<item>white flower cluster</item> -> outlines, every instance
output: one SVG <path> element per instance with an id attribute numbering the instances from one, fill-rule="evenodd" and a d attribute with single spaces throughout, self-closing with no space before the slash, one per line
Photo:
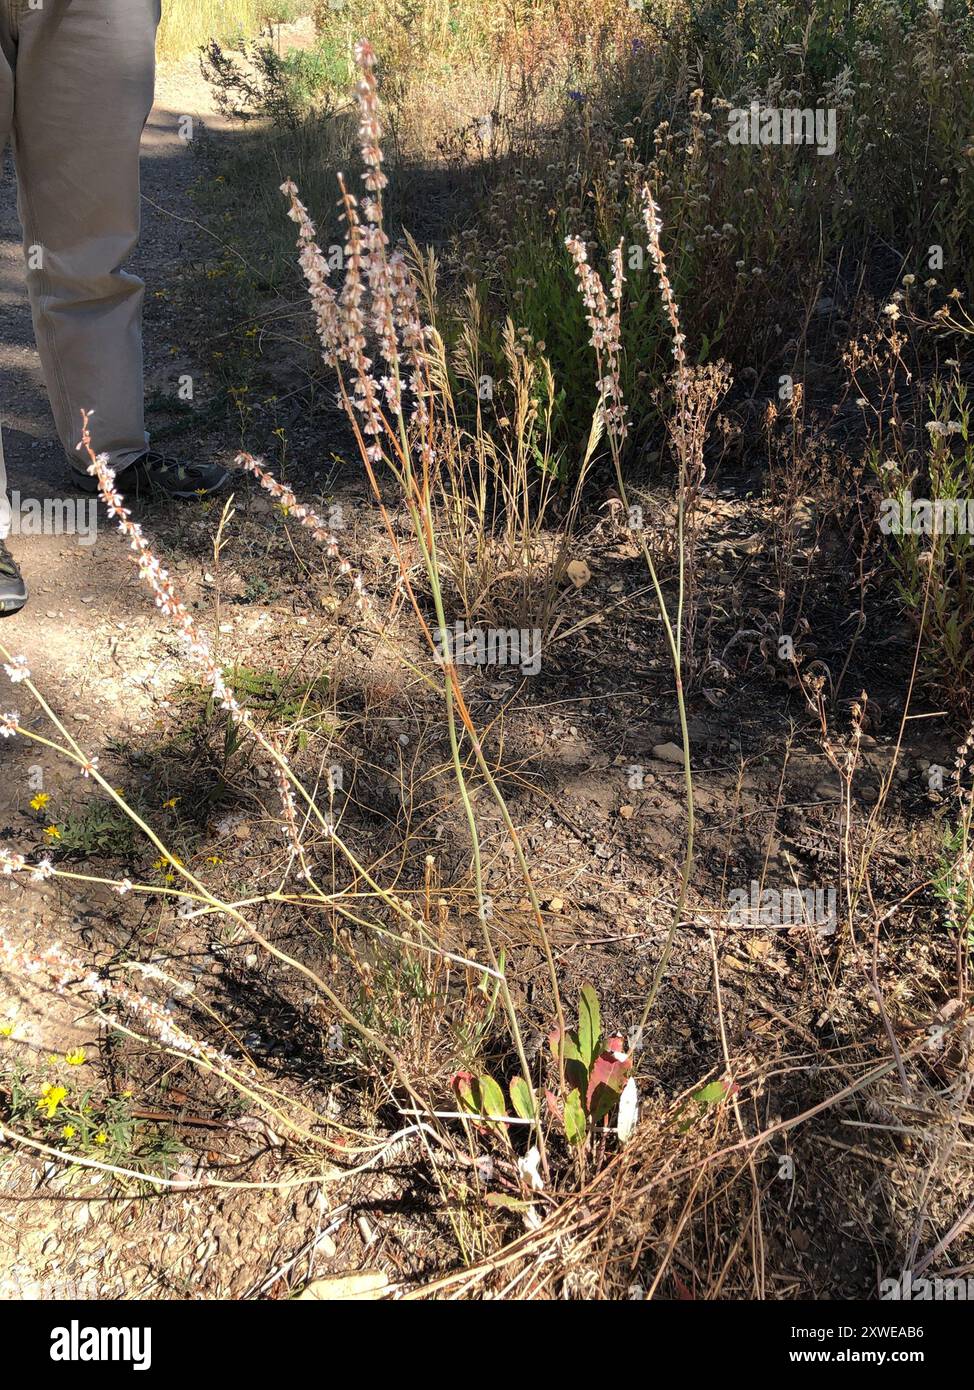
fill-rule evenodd
<path id="1" fill-rule="evenodd" d="M 17 684 L 30 679 L 31 674 L 27 664 L 26 656 L 20 655 L 13 658 L 10 664 L 4 663 L 5 672 L 12 684 Z"/>
<path id="2" fill-rule="evenodd" d="M 222 1068 L 232 1064 L 233 1059 L 204 1042 L 194 1039 L 174 1022 L 169 1009 L 119 981 L 109 979 L 69 956 L 56 944 L 36 951 L 12 942 L 5 933 L 0 932 L 0 966 L 23 979 L 41 981 L 61 993 L 68 993 L 70 988 L 94 994 L 100 1001 L 116 1005 L 137 1019 L 161 1044 L 189 1057 L 205 1061 Z"/>

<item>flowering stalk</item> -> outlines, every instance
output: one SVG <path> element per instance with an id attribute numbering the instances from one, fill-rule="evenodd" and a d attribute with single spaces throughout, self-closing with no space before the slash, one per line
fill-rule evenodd
<path id="1" fill-rule="evenodd" d="M 94 994 L 99 1002 L 94 1013 L 107 1026 L 145 1043 L 153 1043 L 212 1073 L 273 1117 L 275 1122 L 319 1147 L 349 1152 L 345 1143 L 338 1145 L 292 1117 L 283 1107 L 293 1111 L 294 1098 L 282 1096 L 253 1077 L 244 1078 L 237 1072 L 238 1063 L 228 1055 L 189 1035 L 175 1023 L 168 1008 L 102 971 L 95 971 L 54 945 L 38 950 L 12 942 L 6 934 L 0 931 L 0 965 L 21 979 L 36 980 L 64 996 L 76 990 Z M 153 967 L 129 961 L 128 969 L 138 968 L 143 975 L 160 979 L 170 988 L 184 994 L 188 990 Z M 341 1129 L 345 1128 L 299 1103 L 314 1124 Z M 113 1006 L 139 1023 L 144 1032 L 128 1028 L 116 1012 L 109 1012 L 105 1006 Z M 70 1163 L 75 1155 L 63 1155 Z"/>
<path id="2" fill-rule="evenodd" d="M 234 1063 L 230 1056 L 189 1035 L 174 1022 L 168 1010 L 144 994 L 117 980 L 113 980 L 71 958 L 55 944 L 33 952 L 18 946 L 0 931 L 0 965 L 28 980 L 38 980 L 62 994 L 67 993 L 69 985 L 93 994 L 104 1003 L 112 1003 L 139 1020 L 153 1037 L 164 1046 L 194 1060 L 203 1060 L 224 1071 Z M 111 1026 L 115 1021 L 108 1016 L 105 1021 Z"/>
<path id="3" fill-rule="evenodd" d="M 339 178 L 346 228 L 344 285 L 339 296 L 328 282 L 326 259 L 312 250 L 317 234 L 291 180 L 281 186 L 299 230 L 299 255 L 305 271 L 325 360 L 336 368 L 340 395 L 352 427 L 372 490 L 400 561 L 402 580 L 431 651 L 443 669 L 445 712 L 455 777 L 471 839 L 473 871 L 483 938 L 490 962 L 501 982 L 501 994 L 525 1079 L 531 1080 L 517 1015 L 488 929 L 479 833 L 460 750 L 459 717 L 485 782 L 498 806 L 525 881 L 546 957 L 560 1033 L 565 1031 L 557 974 L 540 904 L 517 831 L 492 772 L 466 705 L 454 663 L 442 659 L 411 585 L 384 506 L 374 466 L 381 462 L 390 468 L 401 489 L 429 582 L 437 622 L 442 631 L 448 628 L 441 588 L 431 496 L 431 473 L 437 462 L 431 401 L 435 398 L 425 344 L 431 332 L 420 322 L 416 290 L 402 254 L 388 252 L 388 240 L 382 226 L 382 190 L 387 182 L 381 168 L 381 134 L 372 48 L 360 43 L 354 51 L 361 75 L 358 92 L 366 197 L 361 206 Z M 386 370 L 378 381 L 367 353 L 366 322 L 370 325 Z M 410 371 L 408 386 L 415 403 L 408 417 L 403 402 L 402 371 L 406 363 Z M 419 470 L 412 463 L 418 454 Z"/>
<path id="4" fill-rule="evenodd" d="M 337 538 L 321 518 L 313 509 L 299 501 L 290 487 L 276 479 L 264 466 L 262 461 L 243 451 L 235 458 L 235 463 L 246 472 L 250 473 L 286 512 L 312 533 L 313 538 L 324 548 L 327 558 L 338 561 L 338 573 L 345 578 L 352 574 L 352 565 L 341 557 Z M 371 608 L 371 600 L 365 588 L 361 574 L 356 574 L 351 582 L 355 606 L 364 614 Z"/>
<path id="5" fill-rule="evenodd" d="M 154 592 L 157 607 L 172 621 L 190 653 L 202 667 L 204 676 L 219 703 L 238 724 L 252 734 L 281 770 L 281 787 L 297 788 L 327 834 L 334 834 L 329 822 L 295 776 L 279 747 L 256 727 L 247 712 L 226 685 L 206 639 L 175 592 L 167 572 L 158 561 L 138 524 L 132 522 L 105 456 L 94 455 L 88 425 L 91 413 L 83 411 L 82 447 L 91 459 L 88 471 L 98 480 L 100 497 L 128 540 L 141 576 Z M 89 760 L 32 684 L 25 657 L 12 657 L 0 643 L 0 654 L 6 658 L 8 676 L 15 684 L 25 683 L 42 709 L 70 744 L 70 749 L 59 749 L 81 765 L 83 774 L 92 777 L 141 830 L 179 874 L 213 909 L 228 916 L 271 955 L 309 980 L 329 1002 L 343 1022 L 388 1059 L 405 1090 L 418 1105 L 423 1103 L 396 1055 L 377 1034 L 360 1022 L 314 970 L 274 945 L 234 907 L 217 899 L 187 867 L 170 854 L 159 838 L 97 771 L 97 758 Z M 412 927 L 417 925 L 392 895 L 383 890 L 346 849 L 350 864 L 389 905 L 406 917 Z M 27 868 L 23 857 L 4 850 L 3 873 L 14 873 Z M 21 727 L 18 716 L 13 730 L 55 748 L 59 747 Z M 296 816 L 284 810 L 289 835 L 296 832 Z M 305 878 L 312 878 L 304 865 Z"/>
<path id="6" fill-rule="evenodd" d="M 156 606 L 174 623 L 191 656 L 197 661 L 215 699 L 237 726 L 253 736 L 274 763 L 276 780 L 282 796 L 285 830 L 293 855 L 301 862 L 301 876 L 314 886 L 298 833 L 294 792 L 298 794 L 326 837 L 334 841 L 353 868 L 395 912 L 404 915 L 400 903 L 374 880 L 335 832 L 332 822 L 323 814 L 312 796 L 297 778 L 276 739 L 259 729 L 246 709 L 227 686 L 207 640 L 175 592 L 167 571 L 163 568 L 117 490 L 114 475 L 105 457 L 93 455 L 88 428 L 89 412 L 83 412 L 83 431 L 81 445 L 92 459 L 88 471 L 98 480 L 100 497 L 129 541 L 141 576 L 156 596 Z M 147 826 L 137 818 L 99 775 L 96 780 L 120 803 L 167 858 L 172 858 Z M 204 886 L 183 866 L 174 862 L 174 867 L 199 890 Z M 82 770 L 94 771 L 95 763 L 82 762 Z M 32 686 L 32 690 L 49 716 L 53 716 Z"/>
<path id="7" fill-rule="evenodd" d="M 678 597 L 675 618 L 671 618 L 651 552 L 642 531 L 638 532 L 638 542 L 651 579 L 670 654 L 681 733 L 687 821 L 686 843 L 680 890 L 668 933 L 634 1037 L 639 1041 L 668 965 L 688 894 L 694 859 L 695 829 L 694 795 L 682 660 L 682 636 L 685 581 L 685 505 L 688 437 L 687 410 L 689 378 L 678 306 L 668 276 L 660 238 L 661 224 L 649 185 L 643 185 L 643 210 L 650 256 L 656 271 L 663 308 L 672 330 L 672 351 L 676 364 L 676 418 L 674 429 L 678 460 Z M 574 236 L 566 238 L 566 246 L 573 260 L 592 335 L 590 342 L 596 354 L 598 386 L 620 498 L 628 515 L 631 511 L 622 466 L 622 449 L 628 432 L 621 382 L 621 305 L 623 281 L 622 242 L 612 253 L 611 311 L 600 275 L 589 265 L 585 244 Z"/>

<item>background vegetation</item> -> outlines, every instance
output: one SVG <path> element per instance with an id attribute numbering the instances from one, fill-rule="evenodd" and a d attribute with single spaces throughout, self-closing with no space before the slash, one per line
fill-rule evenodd
<path id="1" fill-rule="evenodd" d="M 6 951 L 6 964 L 60 981 L 82 979 L 112 1046 L 139 1077 L 161 1049 L 226 1121 L 245 1104 L 273 1129 L 274 1180 L 302 1182 L 327 1163 L 356 1178 L 408 1144 L 413 1224 L 397 1228 L 397 1290 L 490 1297 L 855 1297 L 923 1254 L 970 1268 L 970 1104 L 974 578 L 968 537 L 884 532 L 879 520 L 889 496 L 974 496 L 969 410 L 974 172 L 974 13 L 968 1 L 814 0 L 503 0 L 319 0 L 306 6 L 169 4 L 163 50 L 198 55 L 234 135 L 198 143 L 197 213 L 209 239 L 183 290 L 220 396 L 213 412 L 240 445 L 233 503 L 207 504 L 197 597 L 123 513 L 104 463 L 91 459 L 102 493 L 204 694 L 180 680 L 169 738 L 123 753 L 162 807 L 127 793 L 53 713 L 52 747 L 97 791 L 95 812 L 52 815 L 40 797 L 29 852 L 3 850 L 0 868 L 19 883 L 64 879 L 109 888 L 158 914 L 149 928 L 122 917 L 97 975 L 56 946 Z M 169 1183 L 177 1150 L 131 1106 L 75 1101 L 67 1056 L 46 1079 L 11 1070 L 8 1139 L 79 1164 L 107 1146 L 114 1179 Z M 728 112 L 751 104 L 834 111 L 837 148 L 731 143 Z M 539 635 L 544 667 L 445 657 L 442 635 L 456 626 Z M 780 920 L 781 894 L 829 885 L 831 920 Z M 7 679 L 42 702 L 24 659 L 0 645 Z M 237 649 L 229 606 L 267 617 Z M 731 916 L 732 892 L 759 890 L 755 917 Z M 0 734 L 40 738 L 12 708 Z M 185 965 L 198 954 L 222 966 L 216 982 Z"/>

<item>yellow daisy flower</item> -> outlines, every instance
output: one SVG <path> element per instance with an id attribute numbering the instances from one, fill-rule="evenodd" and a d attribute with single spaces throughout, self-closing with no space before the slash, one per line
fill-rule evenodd
<path id="1" fill-rule="evenodd" d="M 37 1102 L 37 1108 L 45 1112 L 46 1118 L 50 1119 L 54 1117 L 58 1107 L 68 1094 L 66 1087 L 47 1084 L 42 1088 L 40 1097 Z"/>

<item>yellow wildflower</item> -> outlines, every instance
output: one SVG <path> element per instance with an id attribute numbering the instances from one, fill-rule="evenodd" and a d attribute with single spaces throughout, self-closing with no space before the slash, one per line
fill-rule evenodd
<path id="1" fill-rule="evenodd" d="M 66 1087 L 46 1084 L 41 1091 L 41 1095 L 37 1103 L 37 1108 L 44 1111 L 48 1119 L 53 1118 L 58 1107 L 68 1094 Z"/>

